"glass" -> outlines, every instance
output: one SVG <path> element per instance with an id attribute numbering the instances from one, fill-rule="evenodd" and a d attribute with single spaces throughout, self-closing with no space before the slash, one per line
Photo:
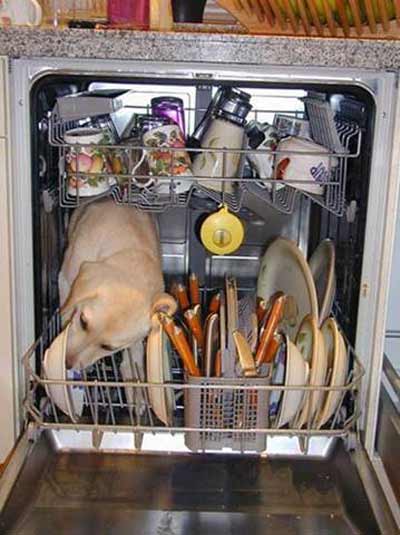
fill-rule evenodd
<path id="1" fill-rule="evenodd" d="M 132 26 L 145 29 L 149 27 L 149 0 L 108 0 L 108 20 L 111 25 L 122 26 Z"/>

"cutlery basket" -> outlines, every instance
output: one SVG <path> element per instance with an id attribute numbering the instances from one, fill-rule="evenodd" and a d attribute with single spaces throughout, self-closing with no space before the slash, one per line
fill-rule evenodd
<path id="1" fill-rule="evenodd" d="M 257 388 L 259 386 L 266 386 L 270 384 L 270 377 L 261 377 L 253 379 L 204 378 L 190 377 L 187 382 L 199 388 L 185 388 L 185 427 L 198 429 L 200 431 L 187 431 L 185 435 L 185 444 L 191 451 L 220 450 L 227 448 L 238 451 L 249 451 L 260 452 L 264 450 L 266 445 L 266 436 L 262 433 L 251 433 L 250 430 L 263 429 L 268 428 L 268 411 L 269 391 Z"/>

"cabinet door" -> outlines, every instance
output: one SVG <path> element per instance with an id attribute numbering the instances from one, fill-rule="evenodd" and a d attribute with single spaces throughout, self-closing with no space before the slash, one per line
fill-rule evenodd
<path id="1" fill-rule="evenodd" d="M 12 324 L 12 310 L 11 269 L 11 246 L 8 189 L 8 169 L 7 140 L 0 137 L 0 260 L 0 377 L 0 464 L 4 462 L 14 445 L 15 441 L 15 420 L 14 389 L 14 370 Z"/>
<path id="2" fill-rule="evenodd" d="M 7 73 L 7 59 L 0 56 L 0 137 L 6 136 L 7 132 L 7 110 L 6 101 L 7 95 L 6 96 Z"/>

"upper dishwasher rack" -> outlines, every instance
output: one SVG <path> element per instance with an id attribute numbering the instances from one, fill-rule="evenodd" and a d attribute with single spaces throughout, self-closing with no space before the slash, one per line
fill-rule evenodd
<path id="1" fill-rule="evenodd" d="M 234 212 L 239 211 L 242 205 L 242 198 L 245 191 L 261 199 L 281 213 L 289 214 L 293 212 L 298 199 L 302 194 L 337 216 L 342 216 L 345 211 L 345 195 L 349 160 L 359 158 L 361 151 L 362 130 L 356 123 L 346 121 L 339 117 L 335 118 L 336 130 L 343 148 L 343 152 L 323 152 L 324 157 L 328 160 L 327 173 L 322 184 L 324 188 L 324 195 L 317 195 L 300 189 L 315 183 L 299 175 L 295 180 L 259 179 L 246 163 L 249 155 L 253 154 L 269 156 L 275 159 L 280 155 L 289 158 L 295 156 L 302 158 L 312 155 L 317 156 L 317 152 L 249 149 L 245 147 L 238 149 L 214 148 L 191 148 L 186 150 L 190 156 L 212 153 L 222 159 L 222 172 L 217 176 L 196 176 L 174 175 L 171 170 L 175 152 L 182 152 L 183 148 L 151 148 L 127 142 L 123 144 L 70 144 L 65 142 L 64 138 L 66 131 L 85 125 L 85 120 L 77 121 L 63 121 L 54 109 L 49 118 L 49 144 L 59 149 L 59 200 L 61 207 L 74 208 L 94 198 L 81 195 L 77 186 L 71 195 L 71 176 L 77 185 L 81 179 L 108 179 L 110 183 L 108 191 L 102 194 L 110 194 L 117 203 L 132 205 L 145 210 L 160 212 L 172 207 L 181 207 L 194 206 L 203 198 L 210 199 L 218 204 L 224 203 Z M 165 153 L 169 159 L 169 171 L 160 176 L 135 172 L 117 172 L 110 170 L 106 173 L 84 173 L 78 164 L 73 172 L 66 170 L 65 160 L 72 147 L 77 154 L 85 147 L 95 147 L 110 155 L 125 152 L 139 151 L 142 158 L 147 158 L 154 151 Z M 227 159 L 233 155 L 239 160 L 237 175 L 233 177 L 226 174 Z M 258 110 L 251 110 L 250 118 L 256 118 L 262 114 L 279 112 L 276 110 Z M 184 192 L 180 192 L 179 185 L 190 182 Z M 220 190 L 209 187 L 216 180 L 220 185 Z M 186 112 L 201 112 L 206 110 L 187 108 Z M 301 116 L 299 112 L 285 112 L 286 115 Z"/>

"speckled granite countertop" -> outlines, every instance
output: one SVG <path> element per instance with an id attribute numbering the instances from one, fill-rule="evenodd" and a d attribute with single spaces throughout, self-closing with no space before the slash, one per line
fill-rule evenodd
<path id="1" fill-rule="evenodd" d="M 167 61 L 205 61 L 221 63 L 261 64 L 278 65 L 343 67 L 400 70 L 400 41 L 315 38 L 264 37 L 239 34 L 205 33 L 166 33 L 111 30 L 53 29 L 9 28 L 0 30 L 0 54 L 12 57 L 51 57 L 149 60 Z"/>

